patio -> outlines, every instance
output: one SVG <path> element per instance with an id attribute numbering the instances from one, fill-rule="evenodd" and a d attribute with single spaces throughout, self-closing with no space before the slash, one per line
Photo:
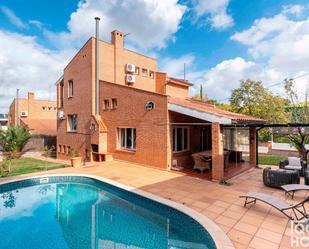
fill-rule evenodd
<path id="1" fill-rule="evenodd" d="M 80 173 L 91 174 L 108 178 L 116 181 L 154 194 L 183 204 L 199 212 L 212 220 L 221 227 L 231 240 L 236 248 L 240 248 L 273 249 L 277 248 L 284 249 L 291 248 L 290 243 L 291 233 L 290 224 L 286 218 L 275 210 L 260 202 L 248 208 L 243 207 L 244 201 L 238 196 L 249 191 L 257 191 L 271 194 L 284 198 L 284 192 L 280 190 L 269 188 L 264 186 L 262 180 L 262 169 L 253 168 L 237 176 L 232 179 L 233 186 L 225 186 L 212 182 L 203 180 L 195 177 L 183 175 L 169 171 L 159 170 L 134 164 L 117 161 L 113 161 L 94 164 L 80 169 L 70 168 L 55 170 L 48 173 Z M 301 192 L 296 194 L 294 201 L 300 201 L 303 197 L 305 193 Z"/>

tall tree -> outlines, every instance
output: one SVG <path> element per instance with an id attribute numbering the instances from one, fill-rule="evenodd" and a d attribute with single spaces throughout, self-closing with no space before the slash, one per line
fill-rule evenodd
<path id="1" fill-rule="evenodd" d="M 297 149 L 301 158 L 307 161 L 307 156 L 309 151 L 306 149 L 305 145 L 309 143 L 309 129 L 301 126 L 301 124 L 307 124 L 309 123 L 309 106 L 308 102 L 309 90 L 308 84 L 304 96 L 304 101 L 302 102 L 299 95 L 295 89 L 295 85 L 292 79 L 285 79 L 284 84 L 287 96 L 290 101 L 290 123 L 295 123 L 300 124 L 297 128 L 291 130 L 288 137 L 292 143 Z"/>
<path id="2" fill-rule="evenodd" d="M 239 88 L 233 90 L 230 100 L 231 109 L 235 112 L 253 116 L 264 119 L 271 123 L 283 123 L 288 121 L 285 109 L 289 102 L 288 100 L 274 94 L 266 88 L 263 85 L 261 81 L 256 81 L 248 79 L 246 80 L 242 80 Z"/>

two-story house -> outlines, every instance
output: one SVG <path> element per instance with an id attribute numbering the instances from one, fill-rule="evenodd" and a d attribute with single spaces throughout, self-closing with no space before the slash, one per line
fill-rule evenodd
<path id="1" fill-rule="evenodd" d="M 192 154 L 203 151 L 209 151 L 212 161 L 212 179 L 221 179 L 224 175 L 224 138 L 224 125 L 227 125 L 229 130 L 234 129 L 231 125 L 239 123 L 243 124 L 262 121 L 252 117 L 224 111 L 215 106 L 190 99 L 188 93 L 191 84 L 185 80 L 170 77 L 165 73 L 158 71 L 158 64 L 157 60 L 130 50 L 124 47 L 124 33 L 116 30 L 111 33 L 111 43 L 91 37 L 64 69 L 63 75 L 57 82 L 57 106 L 58 110 L 57 133 L 57 157 L 62 158 L 68 158 L 70 149 L 78 150 L 82 157 L 86 160 L 122 160 L 141 164 L 162 169 L 169 169 L 176 164 L 186 169 L 192 169 L 193 165 Z M 255 164 L 255 130 L 247 128 L 250 148 L 250 166 Z M 236 132 L 228 132 L 231 142 Z"/>

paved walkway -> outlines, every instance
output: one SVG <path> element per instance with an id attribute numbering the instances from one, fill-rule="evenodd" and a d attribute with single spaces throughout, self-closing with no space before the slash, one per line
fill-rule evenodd
<path id="1" fill-rule="evenodd" d="M 50 174 L 57 173 L 79 173 L 92 174 L 105 177 L 119 182 L 160 196 L 181 203 L 190 207 L 205 215 L 219 225 L 232 241 L 236 248 L 274 249 L 303 248 L 303 247 L 290 247 L 291 234 L 290 223 L 287 218 L 268 206 L 260 202 L 248 208 L 243 208 L 243 200 L 238 196 L 249 191 L 260 191 L 274 195 L 284 199 L 284 195 L 283 191 L 266 187 L 262 183 L 262 169 L 252 169 L 232 179 L 233 186 L 224 186 L 208 181 L 188 176 L 180 175 L 176 173 L 149 168 L 134 164 L 116 161 L 112 161 L 77 169 L 72 167 L 49 171 Z M 304 196 L 305 192 L 300 192 L 295 195 L 295 201 L 301 200 Z"/>

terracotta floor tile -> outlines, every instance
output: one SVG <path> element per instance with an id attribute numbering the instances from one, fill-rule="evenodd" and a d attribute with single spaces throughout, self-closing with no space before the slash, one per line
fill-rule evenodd
<path id="1" fill-rule="evenodd" d="M 219 224 L 225 225 L 226 226 L 231 227 L 235 225 L 237 221 L 236 219 L 231 219 L 233 218 L 226 217 L 222 215 L 219 216 L 219 217 L 215 219 L 215 222 Z"/>
<path id="2" fill-rule="evenodd" d="M 252 241 L 251 241 L 249 246 L 256 249 L 277 249 L 279 248 L 279 244 L 274 243 L 267 240 L 262 239 L 257 237 L 254 237 Z"/>
<path id="3" fill-rule="evenodd" d="M 269 241 L 273 242 L 277 244 L 279 244 L 281 241 L 283 234 L 278 233 L 262 228 L 260 228 L 255 235 L 257 237 L 262 238 Z"/>
<path id="4" fill-rule="evenodd" d="M 258 229 L 258 226 L 253 226 L 255 225 L 248 224 L 244 222 L 238 222 L 233 228 L 239 231 L 244 232 L 249 234 L 254 235 Z"/>
<path id="5" fill-rule="evenodd" d="M 228 233 L 229 238 L 234 242 L 240 243 L 240 244 L 248 246 L 250 242 L 253 237 L 252 235 L 245 233 L 239 231 L 234 229 L 231 229 Z"/>
<path id="6" fill-rule="evenodd" d="M 211 205 L 208 207 L 206 209 L 213 212 L 220 214 L 221 214 L 226 210 L 225 208 L 212 204 L 214 205 Z"/>

